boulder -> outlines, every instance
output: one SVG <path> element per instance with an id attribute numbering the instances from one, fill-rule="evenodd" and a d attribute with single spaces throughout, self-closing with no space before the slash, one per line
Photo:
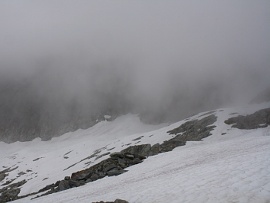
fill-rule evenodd
<path id="1" fill-rule="evenodd" d="M 185 145 L 186 142 L 184 141 L 180 141 L 172 139 L 171 140 L 165 141 L 160 145 L 160 152 L 167 152 L 171 151 L 175 148 L 179 146 L 181 146 Z"/>
<path id="2" fill-rule="evenodd" d="M 141 163 L 143 162 L 141 159 L 137 158 L 133 159 L 131 159 L 127 160 L 127 163 L 129 166 Z"/>
<path id="3" fill-rule="evenodd" d="M 122 154 L 126 154 L 127 153 L 139 156 L 145 157 L 149 156 L 150 151 L 151 149 L 151 145 L 149 144 L 141 144 L 143 145 L 139 145 L 131 146 L 121 151 Z"/>
<path id="4" fill-rule="evenodd" d="M 111 154 L 110 153 L 110 157 L 114 159 L 116 159 L 120 158 L 120 159 L 124 158 L 124 154 L 123 154 L 120 152 L 115 152 Z"/>
<path id="5" fill-rule="evenodd" d="M 79 172 L 72 173 L 71 178 L 73 180 L 79 181 L 80 180 L 86 180 L 88 175 L 89 175 L 89 171 L 87 170 L 83 170 L 81 171 L 77 171 Z"/>
<path id="6" fill-rule="evenodd" d="M 121 159 L 119 157 L 117 161 L 119 165 L 121 168 L 126 168 L 127 166 L 127 161 L 125 159 Z"/>
<path id="7" fill-rule="evenodd" d="M 2 173 L 0 173 L 0 182 L 4 180 L 7 175 L 8 174 Z"/>
<path id="8" fill-rule="evenodd" d="M 104 167 L 103 171 L 106 172 L 118 167 L 115 165 L 117 164 L 111 163 L 105 166 Z"/>
<path id="9" fill-rule="evenodd" d="M 60 183 L 53 185 L 58 187 L 56 187 L 56 191 L 61 191 L 69 189 L 74 187 L 78 187 L 85 184 L 83 183 L 85 182 L 81 182 L 70 179 L 66 179 L 66 176 L 65 179 L 60 181 L 58 182 Z M 55 189 L 53 186 L 53 190 Z"/>
<path id="10" fill-rule="evenodd" d="M 160 144 L 158 143 L 152 146 L 150 151 L 149 156 L 158 155 L 156 154 L 160 153 Z"/>
<path id="11" fill-rule="evenodd" d="M 85 184 L 84 182 L 80 181 L 68 180 L 70 181 L 68 181 L 71 188 L 76 187 L 77 187 L 81 186 Z"/>
<path id="12" fill-rule="evenodd" d="M 107 175 L 110 176 L 116 176 L 124 173 L 128 171 L 126 170 L 120 169 L 114 168 L 116 169 L 113 169 L 107 172 Z"/>
<path id="13" fill-rule="evenodd" d="M 92 174 L 90 178 L 92 180 L 90 181 L 95 181 L 99 179 L 99 175 L 95 173 L 93 174 Z"/>
<path id="14" fill-rule="evenodd" d="M 70 181 L 64 180 L 63 180 L 59 182 L 58 190 L 61 191 L 71 188 L 69 182 Z"/>
<path id="15" fill-rule="evenodd" d="M 129 153 L 126 153 L 124 154 L 125 158 L 131 159 L 131 160 L 135 158 L 135 156 L 134 155 Z"/>
<path id="16" fill-rule="evenodd" d="M 67 176 L 63 179 L 66 180 L 70 180 L 70 178 L 71 177 Z"/>

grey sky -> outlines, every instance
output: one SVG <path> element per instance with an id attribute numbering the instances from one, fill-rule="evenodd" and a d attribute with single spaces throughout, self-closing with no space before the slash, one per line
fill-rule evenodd
<path id="1" fill-rule="evenodd" d="M 188 112 L 199 102 L 210 103 L 209 108 L 211 108 L 211 99 L 223 101 L 230 99 L 237 100 L 254 94 L 260 89 L 269 85 L 270 67 L 270 0 L 236 0 L 224 1 L 208 0 L 204 1 L 150 0 L 102 0 L 89 1 L 85 0 L 45 0 L 1 0 L 0 5 L 0 73 L 2 77 L 15 79 L 23 77 L 27 77 L 42 73 L 41 69 L 47 69 L 44 81 L 34 83 L 39 90 L 46 95 L 53 86 L 61 86 L 61 93 L 69 95 L 96 97 L 95 92 L 108 92 L 113 90 L 111 81 L 128 80 L 122 84 L 129 84 L 125 93 L 133 101 L 154 103 L 158 106 L 167 106 L 175 97 L 182 98 L 179 105 Z"/>

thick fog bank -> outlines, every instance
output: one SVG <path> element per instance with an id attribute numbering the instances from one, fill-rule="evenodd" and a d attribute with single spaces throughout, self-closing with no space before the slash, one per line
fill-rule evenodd
<path id="1" fill-rule="evenodd" d="M 39 136 L 45 140 L 68 131 L 91 126 L 108 114 L 115 116 L 129 112 L 139 113 L 143 121 L 153 123 L 177 120 L 198 112 L 224 106 L 247 102 L 270 85 L 270 28 L 269 24 L 270 14 L 270 2 L 262 0 L 256 2 L 243 0 L 233 1 L 158 1 L 70 1 L 38 1 L 34 0 L 22 1 L 0 1 L 0 141 L 30 140 Z"/>

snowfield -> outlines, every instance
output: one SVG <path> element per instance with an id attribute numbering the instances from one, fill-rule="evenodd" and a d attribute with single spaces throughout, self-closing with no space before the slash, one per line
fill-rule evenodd
<path id="1" fill-rule="evenodd" d="M 131 203 L 198 202 L 239 202 L 270 203 L 270 127 L 251 130 L 240 130 L 225 124 L 224 120 L 239 115 L 247 115 L 264 108 L 270 108 L 270 103 L 239 108 L 218 109 L 211 114 L 217 115 L 217 121 L 213 124 L 216 126 L 211 135 L 202 141 L 188 142 L 185 146 L 177 147 L 173 151 L 149 157 L 140 164 L 127 168 L 128 172 L 118 176 L 104 178 L 77 188 L 67 190 L 31 200 L 33 196 L 14 201 L 18 203 L 73 202 L 112 201 L 118 198 L 127 200 Z M 30 142 L 8 144 L 0 143 L 0 156 L 2 171 L 6 167 L 18 167 L 7 176 L 1 183 L 2 184 L 17 177 L 16 182 L 26 179 L 27 183 L 22 186 L 20 195 L 34 192 L 75 172 L 93 165 L 109 157 L 109 153 L 120 151 L 128 146 L 147 143 L 152 144 L 159 143 L 172 138 L 167 132 L 179 126 L 187 121 L 203 118 L 208 115 L 204 112 L 179 122 L 171 125 L 165 124 L 157 126 L 148 125 L 141 123 L 137 116 L 133 115 L 122 116 L 111 122 L 105 121 L 101 122 L 89 129 L 69 133 L 45 142 L 36 139 Z M 89 156 L 96 153 L 96 156 L 89 158 Z M 18 175 L 21 171 L 25 174 Z"/>

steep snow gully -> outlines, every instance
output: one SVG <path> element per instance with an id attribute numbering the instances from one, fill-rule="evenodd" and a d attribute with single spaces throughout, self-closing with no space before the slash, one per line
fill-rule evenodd
<path id="1" fill-rule="evenodd" d="M 263 203 L 270 202 L 270 112 L 270 103 L 261 103 L 238 108 L 219 109 L 211 112 L 204 112 L 173 124 L 151 125 L 142 124 L 136 115 L 128 115 L 120 117 L 112 121 L 104 121 L 86 130 L 80 130 L 68 133 L 48 141 L 42 141 L 38 139 L 28 142 L 18 142 L 10 144 L 0 142 L 0 159 L 1 163 L 0 182 L 1 202 L 13 200 L 18 203 L 31 202 L 87 202 L 112 201 L 116 199 L 126 199 L 129 203 L 190 202 L 246 202 Z M 89 170 L 111 158 L 118 160 L 125 156 L 127 162 L 139 155 L 142 159 L 139 164 L 119 165 L 128 171 L 117 176 L 109 176 L 105 173 L 102 178 L 90 179 L 93 171 Z M 85 181 L 80 186 L 65 190 L 59 190 L 59 185 L 39 193 L 16 200 L 15 199 L 38 191 L 48 185 L 55 184 L 61 180 L 69 180 L 71 174 L 80 171 L 90 171 L 89 178 L 74 181 Z M 142 156 L 138 151 L 128 151 L 124 149 L 147 144 L 150 148 L 148 152 Z M 36 198 L 34 198 L 52 190 L 58 190 L 56 193 Z M 152 153 L 154 145 L 156 153 Z M 164 146 L 172 148 L 164 150 Z"/>

